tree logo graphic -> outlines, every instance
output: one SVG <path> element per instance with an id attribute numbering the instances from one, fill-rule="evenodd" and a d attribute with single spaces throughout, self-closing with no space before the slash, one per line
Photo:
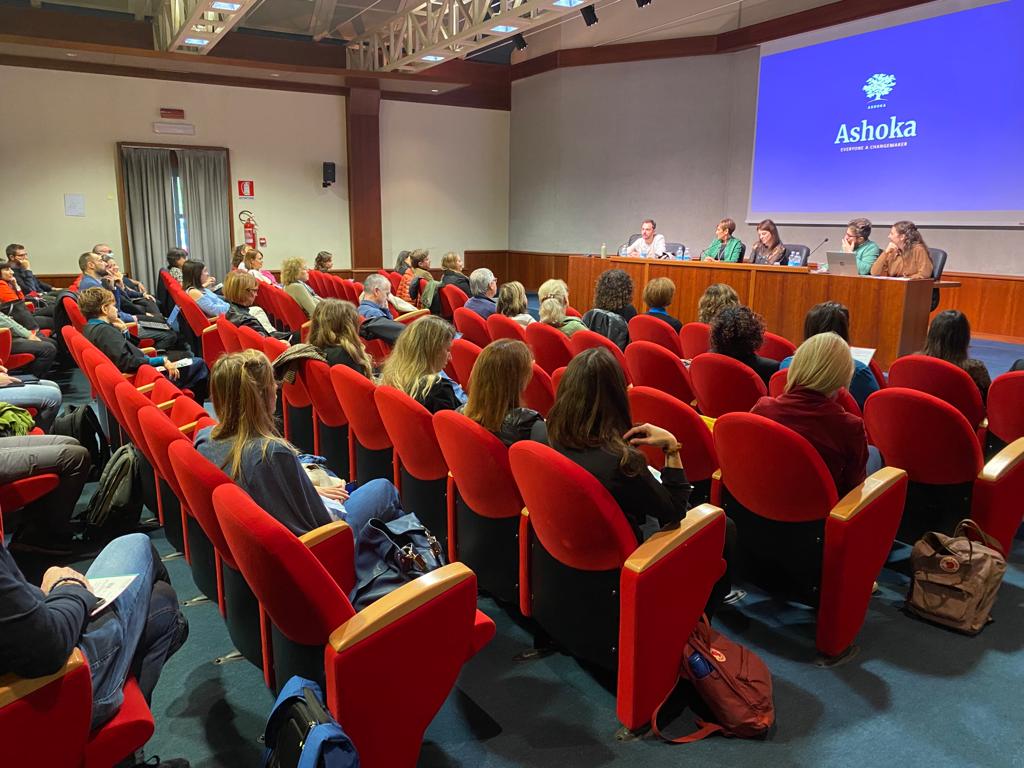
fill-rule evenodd
<path id="1" fill-rule="evenodd" d="M 869 77 L 862 89 L 870 101 L 876 102 L 885 101 L 884 97 L 893 91 L 896 81 L 896 75 L 877 73 Z"/>

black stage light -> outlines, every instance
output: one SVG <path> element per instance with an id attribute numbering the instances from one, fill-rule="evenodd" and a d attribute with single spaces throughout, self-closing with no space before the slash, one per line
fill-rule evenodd
<path id="1" fill-rule="evenodd" d="M 596 24 L 599 20 L 595 9 L 592 4 L 581 9 L 581 14 L 585 22 L 588 27 Z"/>
<path id="2" fill-rule="evenodd" d="M 520 33 L 513 35 L 512 39 L 516 50 L 525 50 L 528 46 L 524 36 Z"/>

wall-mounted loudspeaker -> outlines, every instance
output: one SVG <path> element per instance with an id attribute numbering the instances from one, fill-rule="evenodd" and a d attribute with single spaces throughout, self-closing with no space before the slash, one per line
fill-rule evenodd
<path id="1" fill-rule="evenodd" d="M 336 182 L 336 165 L 332 162 L 323 162 L 323 187 L 326 188 Z"/>

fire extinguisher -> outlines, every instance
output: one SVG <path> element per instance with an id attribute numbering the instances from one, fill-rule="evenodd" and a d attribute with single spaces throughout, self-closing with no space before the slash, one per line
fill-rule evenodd
<path id="1" fill-rule="evenodd" d="M 239 212 L 238 217 L 243 223 L 244 239 L 245 244 L 253 248 L 257 248 L 257 223 L 251 211 L 247 210 L 243 210 Z"/>

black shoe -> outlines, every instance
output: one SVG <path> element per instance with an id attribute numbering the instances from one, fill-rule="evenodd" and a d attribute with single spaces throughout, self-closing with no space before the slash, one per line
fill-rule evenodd
<path id="1" fill-rule="evenodd" d="M 54 558 L 66 558 L 74 554 L 73 542 L 69 540 L 41 541 L 36 542 L 19 538 L 16 533 L 7 549 L 13 554 L 18 554 L 34 556 L 44 556 Z"/>
<path id="2" fill-rule="evenodd" d="M 137 762 L 130 766 L 126 766 L 126 768 L 190 768 L 190 763 L 186 760 L 182 758 L 173 758 L 165 761 L 154 755 L 147 759 L 140 762 Z"/>

